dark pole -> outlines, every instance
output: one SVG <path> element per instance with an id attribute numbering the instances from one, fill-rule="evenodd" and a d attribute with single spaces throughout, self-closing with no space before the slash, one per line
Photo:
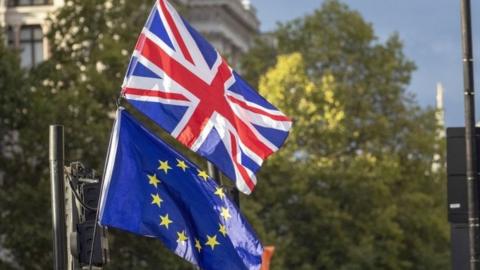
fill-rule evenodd
<path id="1" fill-rule="evenodd" d="M 461 0 L 461 20 L 463 52 L 464 91 L 465 121 L 466 164 L 467 189 L 468 199 L 468 212 L 469 262 L 470 270 L 475 270 L 479 269 L 479 238 L 478 198 L 479 200 L 478 191 L 476 160 L 475 131 L 475 117 L 474 94 L 473 63 L 471 21 L 470 0 Z"/>
<path id="2" fill-rule="evenodd" d="M 208 173 L 212 178 L 216 180 L 217 184 L 221 185 L 223 184 L 222 182 L 221 175 L 219 171 L 211 162 L 207 161 L 208 169 Z"/>
<path id="3" fill-rule="evenodd" d="M 214 178 L 217 182 L 219 185 L 223 185 L 222 180 L 220 172 L 211 162 L 207 162 L 208 166 L 208 174 Z M 232 192 L 233 197 L 235 204 L 236 202 L 237 207 L 240 207 L 239 200 L 239 193 L 237 189 L 234 189 Z"/>
<path id="4" fill-rule="evenodd" d="M 65 210 L 64 177 L 64 139 L 63 126 L 59 125 L 50 125 L 49 134 L 49 154 L 51 186 L 52 213 L 53 229 L 54 262 L 54 270 L 66 270 L 68 265 L 67 260 L 66 229 Z"/>

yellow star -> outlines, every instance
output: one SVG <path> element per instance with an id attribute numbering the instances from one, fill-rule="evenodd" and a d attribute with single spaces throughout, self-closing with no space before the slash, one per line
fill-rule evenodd
<path id="1" fill-rule="evenodd" d="M 168 229 L 169 224 L 173 223 L 173 221 L 169 219 L 169 215 L 167 213 L 165 216 L 161 216 L 160 214 L 160 217 L 161 221 L 160 226 L 164 226 Z"/>
<path id="2" fill-rule="evenodd" d="M 215 246 L 220 244 L 216 239 L 217 236 L 215 235 L 211 237 L 208 235 L 207 234 L 207 239 L 208 239 L 206 243 L 204 244 L 210 246 L 212 250 L 216 247 Z"/>
<path id="3" fill-rule="evenodd" d="M 197 168 L 198 174 L 199 175 L 197 176 L 202 177 L 206 182 L 209 176 L 205 171 L 201 170 L 198 170 Z"/>
<path id="4" fill-rule="evenodd" d="M 149 184 L 153 185 L 153 187 L 154 185 L 156 189 L 157 187 L 157 185 L 162 182 L 156 177 L 156 174 L 150 175 L 147 174 L 147 176 L 149 179 Z"/>
<path id="5" fill-rule="evenodd" d="M 184 231 L 180 231 L 182 232 L 177 232 L 177 237 L 178 235 L 177 242 L 184 244 L 185 244 L 185 243 L 188 238 L 186 235 L 186 232 Z"/>
<path id="6" fill-rule="evenodd" d="M 219 232 L 225 237 L 227 234 L 226 226 L 222 224 L 219 224 Z"/>
<path id="7" fill-rule="evenodd" d="M 184 171 L 186 171 L 187 168 L 190 168 L 186 165 L 185 161 L 177 159 L 175 160 L 177 160 L 177 164 L 176 167 L 178 167 L 182 169 Z"/>
<path id="8" fill-rule="evenodd" d="M 229 209 L 227 208 L 221 207 L 221 214 L 220 214 L 225 220 L 229 220 L 227 219 L 231 218 L 231 216 L 229 212 Z"/>
<path id="9" fill-rule="evenodd" d="M 197 239 L 195 239 L 195 247 L 198 251 L 199 253 L 201 251 L 202 247 L 199 240 Z"/>
<path id="10" fill-rule="evenodd" d="M 163 170 L 165 174 L 168 174 L 168 170 L 173 169 L 169 166 L 168 161 L 168 160 L 163 161 L 159 160 L 159 164 L 160 164 L 158 168 L 158 170 Z"/>
<path id="11" fill-rule="evenodd" d="M 213 193 L 219 196 L 221 200 L 222 199 L 226 196 L 225 195 L 223 189 L 224 188 L 217 187 L 215 192 Z"/>
<path id="12" fill-rule="evenodd" d="M 159 207 L 161 207 L 161 202 L 163 202 L 163 201 L 160 197 L 158 193 L 156 194 L 151 194 L 152 199 L 152 203 L 150 204 L 155 204 Z"/>

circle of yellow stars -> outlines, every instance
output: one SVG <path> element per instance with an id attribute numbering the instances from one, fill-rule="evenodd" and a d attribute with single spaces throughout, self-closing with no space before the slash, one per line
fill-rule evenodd
<path id="1" fill-rule="evenodd" d="M 212 251 L 220 244 L 217 238 L 217 234 L 215 233 L 212 235 L 206 234 L 206 240 L 204 244 L 198 238 L 194 238 L 194 248 L 200 253 L 205 245 L 206 246 L 210 247 Z M 160 215 L 160 221 L 159 226 L 169 231 L 169 225 L 175 222 L 170 217 L 168 213 L 164 215 Z M 158 160 L 159 165 L 157 169 L 167 176 L 169 171 L 174 169 L 170 165 L 168 160 Z M 148 183 L 157 189 L 162 182 L 158 177 L 156 173 L 151 174 L 147 174 Z M 189 239 L 186 230 L 176 231 L 177 237 L 177 243 L 184 245 Z M 161 208 L 163 200 L 158 193 L 151 193 L 151 204 Z M 232 217 L 228 208 L 222 206 L 220 209 L 220 215 L 226 223 Z M 185 172 L 190 168 L 184 160 L 176 159 L 176 163 L 174 166 Z M 203 181 L 207 181 L 211 178 L 206 171 L 197 169 L 196 176 Z M 216 187 L 215 190 L 214 195 L 218 196 L 220 200 L 226 199 L 226 195 L 224 189 L 221 187 Z M 224 237 L 227 237 L 227 226 L 219 222 L 218 233 Z"/>

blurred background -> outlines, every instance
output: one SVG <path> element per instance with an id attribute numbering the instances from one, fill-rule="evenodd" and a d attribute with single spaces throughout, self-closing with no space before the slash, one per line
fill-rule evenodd
<path id="1" fill-rule="evenodd" d="M 446 214 L 444 108 L 452 108 L 447 119 L 448 124 L 462 125 L 460 34 L 458 6 L 440 1 L 431 10 L 445 16 L 425 16 L 425 5 L 406 0 L 396 6 L 393 1 L 359 1 L 177 0 L 172 2 L 183 16 L 213 44 L 229 62 L 266 98 L 295 120 L 293 130 L 284 148 L 266 162 L 259 175 L 259 183 L 253 195 L 241 197 L 241 207 L 265 245 L 276 246 L 270 269 L 449 269 L 449 229 Z M 0 269 L 47 269 L 52 267 L 52 246 L 48 150 L 48 124 L 65 124 L 66 162 L 79 160 L 101 172 L 123 76 L 136 40 L 153 4 L 154 0 L 0 0 L 0 114 Z M 112 230 L 109 237 L 111 261 L 107 269 L 193 269 L 189 265 L 164 249 L 159 241 L 132 236 L 124 232 Z M 442 38 L 448 42 L 437 51 L 424 47 L 434 41 L 436 26 L 450 26 Z M 439 21 L 428 24 L 425 20 L 433 17 Z M 448 93 L 444 94 L 444 87 L 436 81 L 444 81 Z"/>

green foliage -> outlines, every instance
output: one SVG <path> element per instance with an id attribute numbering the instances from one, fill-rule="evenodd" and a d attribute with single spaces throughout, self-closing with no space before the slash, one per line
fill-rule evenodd
<path id="1" fill-rule="evenodd" d="M 261 40 L 244 59 L 242 66 L 246 76 L 270 100 L 294 118 L 295 124 L 286 146 L 266 163 L 259 176 L 259 184 L 252 197 L 242 198 L 241 205 L 266 245 L 274 243 L 273 269 L 443 269 L 448 265 L 448 227 L 444 210 L 445 181 L 442 168 L 437 172 L 431 170 L 432 158 L 443 143 L 435 136 L 436 128 L 433 111 L 420 108 L 406 91 L 414 64 L 403 56 L 401 40 L 395 35 L 383 43 L 378 41 L 371 26 L 356 13 L 336 1 L 327 1 L 322 7 L 310 15 L 280 26 L 272 35 L 277 40 L 275 48 Z M 48 171 L 48 124 L 65 124 L 67 162 L 81 160 L 93 168 L 102 168 L 114 110 L 130 53 L 151 7 L 151 0 L 74 0 L 67 2 L 52 22 L 49 38 L 52 52 L 50 60 L 27 72 L 19 68 L 17 55 L 0 44 L 0 134 L 5 135 L 0 142 L 0 170 L 5 174 L 0 196 L 2 246 L 10 250 L 17 264 L 24 269 L 49 269 L 52 265 L 51 242 L 51 222 Z M 110 236 L 111 262 L 106 269 L 150 269 L 161 266 L 167 269 L 192 269 L 189 265 L 163 248 L 160 242 L 113 230 Z M 0 261 L 0 268 L 17 268 L 14 264 Z"/>
<path id="2" fill-rule="evenodd" d="M 30 100 L 25 98 L 29 93 L 26 73 L 20 68 L 19 58 L 17 53 L 5 47 L 3 37 L 0 37 L 0 157 L 2 185 L 0 191 L 0 209 L 2 209 L 0 227 L 1 246 L 8 249 L 17 262 L 27 260 L 32 256 L 41 254 L 46 261 L 50 260 L 49 248 L 50 240 L 50 233 L 48 195 L 48 181 L 41 181 L 35 170 L 42 170 L 37 167 L 38 156 L 34 148 L 23 148 L 26 132 L 30 125 L 29 116 L 31 107 Z M 9 260 L 1 263 L 2 269 L 13 269 L 18 265 Z M 44 218 L 38 219 L 38 212 L 34 209 L 43 209 L 46 213 Z M 29 269 L 44 269 L 40 266 L 30 265 Z"/>
<path id="3" fill-rule="evenodd" d="M 24 109 L 25 105 L 24 100 L 20 99 L 25 92 L 25 88 L 22 82 L 24 80 L 25 76 L 24 72 L 20 68 L 18 56 L 15 52 L 7 48 L 6 49 L 4 38 L 0 31 L 0 74 L 3 74 L 0 78 L 0 134 L 6 134 L 8 131 L 18 127 L 21 123 L 22 117 L 25 113 Z"/>
<path id="4" fill-rule="evenodd" d="M 52 264 L 50 196 L 48 172 L 48 125 L 53 124 L 63 124 L 65 128 L 66 152 L 66 166 L 71 161 L 81 160 L 87 166 L 97 169 L 102 168 L 121 84 L 133 46 L 151 8 L 152 2 L 148 0 L 129 1 L 119 0 L 105 1 L 99 0 L 66 1 L 66 6 L 60 10 L 53 20 L 48 38 L 51 48 L 51 58 L 29 72 L 28 76 L 20 69 L 14 53 L 4 54 L 5 48 L 0 47 L 0 89 L 2 93 L 1 121 L 10 125 L 1 127 L 13 132 L 18 137 L 13 144 L 19 153 L 1 163 L 1 171 L 5 173 L 5 182 L 0 191 L 0 209 L 7 209 L 0 223 L 0 235 L 6 235 L 2 245 L 11 251 L 20 267 L 27 269 L 49 269 Z M 144 239 L 113 230 L 110 236 L 112 261 L 107 269 L 151 269 L 152 265 L 175 265 L 169 269 L 186 269 L 191 267 L 150 239 Z"/>
<path id="5" fill-rule="evenodd" d="M 449 264 L 448 239 L 448 225 L 444 209 L 445 195 L 444 166 L 438 171 L 431 171 L 432 159 L 442 142 L 436 135 L 437 128 L 433 110 L 420 108 L 412 97 L 405 90 L 415 65 L 404 57 L 399 37 L 395 34 L 383 43 L 379 42 L 374 35 L 371 25 L 365 22 L 358 13 L 335 1 L 326 1 L 324 5 L 313 14 L 283 25 L 271 34 L 276 40 L 276 47 L 269 47 L 267 42 L 260 41 L 244 59 L 242 65 L 248 78 L 259 86 L 260 92 L 294 118 L 294 127 L 285 147 L 266 164 L 259 176 L 261 180 L 253 197 L 243 201 L 250 217 L 258 217 L 257 224 L 263 224 L 262 238 L 277 247 L 273 260 L 273 269 L 447 269 Z"/>

